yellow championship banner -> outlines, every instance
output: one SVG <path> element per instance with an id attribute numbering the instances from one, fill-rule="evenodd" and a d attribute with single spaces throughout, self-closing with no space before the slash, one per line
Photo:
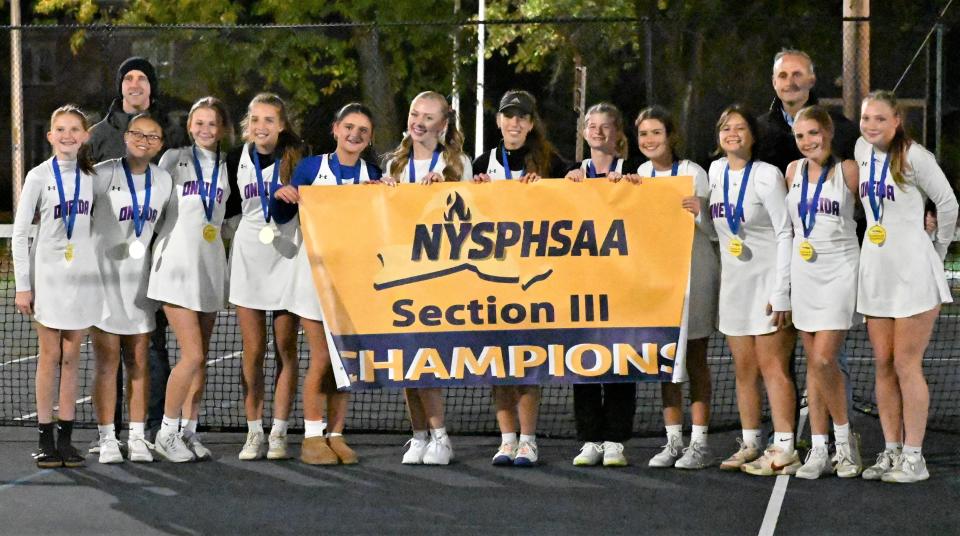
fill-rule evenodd
<path id="1" fill-rule="evenodd" d="M 694 216 L 681 208 L 681 199 L 692 194 L 692 177 L 670 177 L 631 184 L 627 182 L 544 180 L 528 185 L 513 181 L 396 186 L 370 185 L 300 187 L 300 220 L 327 326 L 338 384 L 341 388 L 426 387 L 463 385 L 670 381 L 682 357 L 677 350 L 685 346 L 685 309 L 694 229 Z"/>

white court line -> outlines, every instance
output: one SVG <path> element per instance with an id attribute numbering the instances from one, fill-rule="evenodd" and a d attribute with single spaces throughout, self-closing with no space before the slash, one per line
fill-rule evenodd
<path id="1" fill-rule="evenodd" d="M 787 475 L 778 475 L 777 479 L 759 532 L 759 536 L 772 536 L 775 532 L 777 522 L 790 477 Z"/>
<path id="2" fill-rule="evenodd" d="M 4 362 L 0 362 L 0 367 L 27 361 L 38 359 L 39 353 L 34 355 L 25 357 L 18 358 L 8 361 Z M 83 347 L 89 345 L 91 341 L 87 340 L 81 344 L 81 352 Z"/>
<path id="3" fill-rule="evenodd" d="M 32 419 L 36 417 L 38 413 L 34 412 L 32 413 L 23 415 L 19 418 L 15 418 L 14 421 L 20 421 Z M 81 404 L 89 402 L 92 400 L 92 396 L 88 396 L 83 398 L 76 401 L 76 404 Z M 59 406 L 54 406 L 53 410 L 56 411 L 59 409 Z"/>
<path id="4" fill-rule="evenodd" d="M 240 350 L 227 354 L 217 358 L 209 359 L 207 362 L 207 366 L 212 365 L 222 361 L 236 358 L 238 356 L 242 355 L 243 350 Z M 275 341 L 271 340 L 268 340 L 266 346 L 268 347 Z M 297 334 L 298 336 L 302 334 L 304 330 L 300 329 Z"/>
<path id="5" fill-rule="evenodd" d="M 777 478 L 769 500 L 763 521 L 759 532 L 759 536 L 773 536 L 775 531 L 779 516 L 786 493 L 790 477 L 787 475 L 779 475 Z M 801 437 L 805 426 L 809 410 L 806 404 L 801 407 L 795 439 Z M 803 400 L 807 400 L 807 393 L 804 389 Z"/>

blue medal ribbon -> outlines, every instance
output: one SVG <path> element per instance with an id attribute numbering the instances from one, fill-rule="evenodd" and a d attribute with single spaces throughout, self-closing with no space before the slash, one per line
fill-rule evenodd
<path id="1" fill-rule="evenodd" d="M 741 220 L 743 213 L 743 203 L 750 173 L 754 161 L 750 160 L 745 167 L 735 210 L 731 211 L 729 200 L 729 164 L 726 165 L 724 171 L 724 212 L 729 227 L 733 235 L 737 235 L 740 228 Z"/>
<path id="2" fill-rule="evenodd" d="M 68 242 L 72 238 L 78 207 L 80 188 L 81 170 L 80 172 L 79 160 L 77 163 L 75 177 L 75 183 L 72 204 L 68 206 L 63 189 L 63 182 L 57 158 L 55 155 L 52 160 L 52 164 L 61 210 L 61 218 L 64 224 Z"/>
<path id="3" fill-rule="evenodd" d="M 416 173 L 414 161 L 414 152 L 411 147 L 408 163 L 408 179 L 410 183 L 416 183 Z M 428 173 L 433 171 L 439 159 L 440 153 L 439 146 L 433 153 L 428 171 Z"/>
<path id="4" fill-rule="evenodd" d="M 868 195 L 869 201 L 874 217 L 874 221 L 879 224 L 882 216 L 882 212 L 883 198 L 878 199 L 876 192 L 878 184 L 875 181 L 875 150 L 871 149 L 871 154 L 870 175 L 868 181 Z M 890 161 L 890 154 L 888 153 L 883 164 L 879 182 L 879 187 L 885 194 L 885 183 Z"/>
<path id="5" fill-rule="evenodd" d="M 338 185 L 342 185 L 346 179 L 352 179 L 353 184 L 360 184 L 361 164 L 362 159 L 358 158 L 357 163 L 353 166 L 345 167 L 353 172 L 352 177 L 345 178 L 343 172 L 344 166 L 340 162 L 337 154 L 334 152 L 330 154 L 328 159 L 329 165 L 336 179 Z"/>
<path id="6" fill-rule="evenodd" d="M 587 173 L 587 178 L 597 178 L 598 176 L 597 172 L 592 159 L 588 162 Z M 607 174 L 609 175 L 609 173 L 615 171 L 619 160 L 619 159 L 615 156 L 608 170 Z"/>
<path id="7" fill-rule="evenodd" d="M 198 191 L 205 214 L 206 219 L 209 223 L 212 220 L 216 197 L 220 161 L 219 142 L 216 151 L 215 163 L 212 174 L 210 189 L 208 190 L 204 181 L 203 176 L 202 168 L 198 157 L 196 145 L 192 146 L 194 168 L 198 181 Z M 260 184 L 262 184 L 262 177 L 257 167 Z"/>
<path id="8" fill-rule="evenodd" d="M 264 216 L 265 222 L 269 224 L 271 220 L 269 197 L 278 189 L 279 183 L 279 173 L 282 159 L 276 159 L 273 164 L 273 172 L 269 191 L 268 193 L 265 187 L 258 153 L 254 145 L 251 149 L 258 187 L 258 191 Z"/>
<path id="9" fill-rule="evenodd" d="M 830 166 L 828 165 L 824 166 L 818 180 L 812 199 L 808 205 L 807 198 L 809 181 L 808 170 L 808 163 L 805 162 L 802 169 L 802 174 L 801 197 L 798 210 L 803 229 L 803 234 L 805 239 L 809 238 L 815 224 L 815 220 L 818 209 L 819 200 Z"/>
<path id="10" fill-rule="evenodd" d="M 672 165 L 671 170 L 671 176 L 677 176 L 679 172 L 679 161 L 675 161 Z M 651 161 L 651 177 L 656 177 L 656 168 Z"/>
<path id="11" fill-rule="evenodd" d="M 132 200 L 134 230 L 137 238 L 141 236 L 145 222 L 149 219 L 150 209 L 151 189 L 152 183 L 150 166 L 148 162 L 145 173 L 145 184 L 144 203 L 142 209 L 139 205 L 132 173 L 125 157 L 121 161 Z"/>
<path id="12" fill-rule="evenodd" d="M 509 180 L 513 178 L 507 157 L 507 151 L 502 141 L 500 145 L 501 153 L 501 162 L 505 172 L 505 178 Z M 525 170 L 521 169 L 519 174 L 522 178 Z"/>

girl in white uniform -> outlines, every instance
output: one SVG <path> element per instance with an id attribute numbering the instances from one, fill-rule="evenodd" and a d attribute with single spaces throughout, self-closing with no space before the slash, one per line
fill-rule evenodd
<path id="1" fill-rule="evenodd" d="M 310 362 L 303 388 L 305 435 L 301 451 L 301 459 L 304 463 L 325 465 L 358 463 L 358 457 L 345 441 L 343 433 L 350 392 L 337 390 L 323 323 L 323 316 L 306 249 L 301 240 L 290 291 L 287 297 L 287 310 L 300 316 L 310 350 Z M 297 166 L 292 183 L 279 189 L 272 204 L 277 210 L 278 223 L 289 222 L 299 228 L 297 215 L 298 187 L 302 185 L 329 185 L 358 184 L 379 180 L 382 172 L 370 161 L 363 159 L 362 155 L 368 148 L 373 136 L 372 114 L 366 106 L 352 102 L 340 109 L 332 126 L 332 133 L 337 143 L 336 152 L 306 158 Z M 324 438 L 325 424 L 323 420 L 325 406 L 328 413 L 330 433 Z"/>
<path id="2" fill-rule="evenodd" d="M 384 182 L 389 184 L 418 182 L 427 185 L 437 182 L 471 180 L 473 175 L 471 162 L 463 152 L 463 136 L 457 127 L 456 111 L 448 104 L 444 96 L 436 92 L 428 91 L 415 96 L 410 105 L 407 132 L 400 144 L 388 157 Z M 413 430 L 413 438 L 407 442 L 408 448 L 401 461 L 405 464 L 421 464 L 446 465 L 453 457 L 452 445 L 446 431 L 444 417 L 443 392 L 441 388 L 421 388 L 417 389 L 403 389 Z"/>
<path id="3" fill-rule="evenodd" d="M 598 384 L 594 383 L 573 384 L 574 414 L 578 440 L 583 442 L 580 452 L 573 460 L 575 466 L 593 466 L 602 462 L 604 466 L 624 466 L 628 463 L 623 453 L 623 442 L 632 436 L 635 408 L 636 384 L 631 382 Z M 566 178 L 575 182 L 604 177 L 611 181 L 620 181 L 625 170 L 636 167 L 636 163 L 624 164 L 629 150 L 622 113 L 610 103 L 600 103 L 592 106 L 584 113 L 583 136 L 590 149 L 590 157 L 580 162 L 566 174 Z"/>
<path id="4" fill-rule="evenodd" d="M 97 164 L 94 187 L 97 209 L 93 218 L 93 229 L 99 266 L 105 285 L 105 297 L 109 315 L 91 330 L 96 360 L 96 374 L 93 400 L 98 422 L 100 463 L 119 463 L 123 460 L 116 437 L 114 421 L 117 394 L 116 381 L 122 348 L 131 388 L 129 408 L 130 415 L 129 454 L 131 461 L 140 462 L 154 461 L 143 436 L 149 394 L 149 369 L 148 360 L 149 338 L 155 327 L 155 315 L 159 304 L 147 297 L 151 257 L 148 245 L 170 197 L 171 181 L 169 174 L 150 162 L 161 150 L 163 143 L 163 130 L 154 118 L 142 113 L 130 120 L 124 135 L 126 156 Z"/>
<path id="5" fill-rule="evenodd" d="M 197 434 L 199 407 L 205 384 L 206 359 L 217 313 L 226 307 L 226 256 L 221 234 L 227 200 L 230 193 L 225 157 L 220 151 L 221 140 L 231 138 L 232 126 L 227 110 L 221 101 L 213 97 L 204 97 L 192 105 L 186 124 L 194 145 L 167 151 L 160 160 L 160 167 L 171 173 L 174 190 L 155 244 L 148 296 L 163 303 L 164 312 L 180 346 L 180 357 L 166 384 L 165 413 L 174 418 L 180 413 L 180 438 L 188 450 L 177 450 L 181 443 L 161 445 L 169 459 L 209 459 L 211 451 L 202 445 Z"/>
<path id="6" fill-rule="evenodd" d="M 583 136 L 590 149 L 590 157 L 576 163 L 574 167 L 566 173 L 565 178 L 578 183 L 586 179 L 604 177 L 615 182 L 635 167 L 635 163 L 626 161 L 629 150 L 627 138 L 624 131 L 624 123 L 622 113 L 613 104 L 601 102 L 592 106 L 584 113 Z"/>
<path id="7" fill-rule="evenodd" d="M 739 470 L 756 475 L 793 474 L 801 465 L 794 447 L 795 389 L 789 373 L 789 358 L 795 344 L 795 332 L 790 325 L 789 277 L 792 230 L 785 203 L 786 189 L 782 174 L 775 166 L 753 159 L 757 129 L 754 117 L 735 104 L 724 111 L 717 123 L 718 148 L 725 156 L 713 162 L 710 168 L 710 213 L 720 242 L 721 274 L 719 301 L 719 330 L 726 335 L 735 364 L 738 407 L 743 428 L 743 439 L 739 450 L 721 463 L 721 469 Z M 772 413 L 775 436 L 773 444 L 761 454 L 761 395 L 758 382 L 762 377 Z"/>
<path id="8" fill-rule="evenodd" d="M 795 230 L 791 258 L 791 299 L 793 322 L 800 333 L 807 359 L 807 393 L 812 441 L 805 463 L 795 474 L 800 478 L 814 479 L 833 472 L 844 478 L 857 477 L 862 469 L 857 435 L 851 434 L 848 419 L 844 377 L 838 363 L 838 356 L 847 332 L 855 322 L 857 268 L 859 255 L 854 216 L 858 178 L 857 164 L 852 160 L 839 161 L 832 154 L 833 123 L 830 115 L 820 105 L 801 109 L 794 118 L 793 130 L 797 146 L 804 158 L 790 163 L 787 168 L 787 207 Z M 833 420 L 837 451 L 835 460 L 829 459 L 828 444 L 830 419 Z"/>
<path id="9" fill-rule="evenodd" d="M 694 176 L 694 195 L 683 199 L 682 207 L 694 216 L 695 228 L 691 264 L 686 355 L 686 366 L 690 381 L 690 405 L 692 424 L 690 444 L 684 450 L 682 436 L 683 414 L 682 409 L 683 395 L 681 386 L 670 382 L 661 383 L 664 422 L 668 441 L 663 450 L 648 461 L 650 467 L 675 467 L 683 469 L 702 469 L 714 462 L 708 444 L 708 432 L 712 386 L 707 359 L 708 339 L 716 331 L 719 287 L 719 260 L 716 253 L 716 231 L 709 211 L 710 183 L 706 171 L 696 163 L 677 157 L 678 138 L 673 121 L 668 112 L 660 107 L 652 107 L 641 111 L 636 121 L 639 148 L 649 160 L 641 165 L 637 171 L 639 177 Z"/>
<path id="10" fill-rule="evenodd" d="M 239 455 L 240 460 L 257 460 L 267 455 L 270 459 L 287 459 L 287 426 L 298 380 L 297 335 L 299 320 L 287 310 L 285 301 L 293 274 L 300 241 L 297 222 L 277 224 L 270 213 L 270 200 L 281 185 L 289 184 L 296 166 L 303 155 L 302 143 L 289 120 L 284 101 L 274 94 L 262 93 L 253 98 L 241 126 L 246 144 L 228 154 L 228 172 L 231 190 L 226 217 L 240 219 L 231 245 L 229 299 L 236 306 L 243 344 L 243 386 L 248 435 Z M 277 361 L 277 376 L 274 396 L 273 421 L 269 438 L 265 438 L 263 426 L 264 373 L 263 369 L 267 340 L 265 325 L 267 311 L 272 312 L 273 338 Z"/>
<path id="11" fill-rule="evenodd" d="M 102 284 L 91 234 L 90 216 L 93 203 L 93 166 L 81 144 L 87 142 L 89 125 L 86 116 L 74 105 L 66 105 L 52 112 L 47 140 L 53 148 L 54 156 L 31 170 L 26 176 L 15 216 L 12 244 L 16 292 L 15 307 L 21 314 L 34 316 L 39 346 L 35 390 L 39 433 L 39 448 L 33 454 L 36 464 L 42 468 L 82 466 L 83 458 L 72 444 L 71 439 L 77 393 L 77 380 L 81 345 L 88 328 L 106 316 Z M 54 437 L 53 410 L 56 391 L 59 396 L 58 437 Z M 32 221 L 39 210 L 39 230 L 31 248 L 29 242 Z"/>
<path id="12" fill-rule="evenodd" d="M 503 138 L 498 146 L 476 158 L 473 163 L 474 181 L 480 183 L 495 180 L 518 180 L 524 183 L 534 182 L 543 177 L 563 177 L 568 167 L 557 154 L 547 139 L 544 124 L 536 110 L 536 100 L 530 93 L 520 90 L 510 90 L 502 97 L 496 119 Z M 540 388 L 537 384 L 516 386 L 494 386 L 492 391 L 498 424 L 502 438 L 501 446 L 491 461 L 495 465 L 531 466 L 537 464 L 538 454 L 536 439 L 536 430 L 539 411 Z M 519 441 L 517 435 L 518 427 L 520 432 Z"/>
<path id="13" fill-rule="evenodd" d="M 921 450 L 928 415 L 929 395 L 922 368 L 922 359 L 941 305 L 952 301 L 942 264 L 956 227 L 958 203 L 947 179 L 931 153 L 906 135 L 902 122 L 904 117 L 892 92 L 881 91 L 869 94 L 862 103 L 860 125 L 862 137 L 856 142 L 855 155 L 860 167 L 859 194 L 867 215 L 867 235 L 862 247 L 859 269 L 857 310 L 867 317 L 867 328 L 875 356 L 877 401 L 886 447 L 879 455 L 876 464 L 863 472 L 863 478 L 893 482 L 916 482 L 930 477 Z M 933 241 L 924 231 L 924 204 L 928 199 L 936 205 L 938 226 Z"/>

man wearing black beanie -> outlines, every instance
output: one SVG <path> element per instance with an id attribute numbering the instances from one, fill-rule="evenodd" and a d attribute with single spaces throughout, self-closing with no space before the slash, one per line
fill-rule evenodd
<path id="1" fill-rule="evenodd" d="M 104 119 L 92 127 L 88 144 L 91 150 L 91 155 L 95 162 L 122 157 L 125 150 L 123 135 L 131 118 L 137 114 L 148 112 L 163 124 L 156 104 L 159 93 L 159 87 L 155 69 L 149 61 L 141 57 L 131 57 L 124 61 L 117 70 L 116 79 L 117 96 L 113 100 Z M 164 146 L 169 147 L 179 147 L 184 140 L 180 139 L 171 139 L 167 135 L 168 128 L 164 124 Z"/>
<path id="2" fill-rule="evenodd" d="M 130 57 L 119 66 L 116 75 L 116 90 L 118 95 L 114 98 L 104 119 L 91 128 L 88 142 L 93 160 L 97 162 L 123 157 L 125 153 L 124 134 L 131 119 L 140 113 L 148 113 L 164 127 L 164 146 L 168 148 L 186 145 L 187 141 L 181 130 L 173 129 L 164 122 L 157 105 L 159 86 L 155 69 L 149 61 L 141 57 Z M 157 314 L 156 329 L 151 337 L 149 363 L 150 375 L 150 396 L 146 426 L 149 439 L 158 427 L 162 416 L 166 381 L 170 371 L 169 356 L 166 347 L 166 332 L 167 322 L 161 308 Z M 122 368 L 118 371 L 117 390 L 118 394 L 115 422 L 118 427 L 122 420 L 123 396 Z M 99 445 L 91 445 L 91 451 L 96 451 Z"/>

